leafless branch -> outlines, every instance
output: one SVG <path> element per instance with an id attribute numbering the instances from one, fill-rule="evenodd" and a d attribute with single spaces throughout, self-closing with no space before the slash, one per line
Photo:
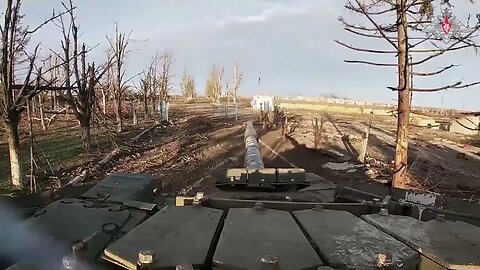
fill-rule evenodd
<path id="1" fill-rule="evenodd" d="M 358 31 L 353 30 L 351 27 L 344 27 L 344 31 L 345 30 L 348 32 L 361 36 L 371 38 L 378 38 L 383 39 L 384 37 L 374 34 L 362 33 Z M 396 37 L 390 36 L 387 38 L 394 40 L 396 39 Z"/>
<path id="2" fill-rule="evenodd" d="M 23 88 L 30 91 L 36 89 L 42 91 L 60 91 L 67 90 L 75 88 L 76 87 L 57 87 L 45 85 L 37 85 L 39 86 L 33 85 L 26 85 L 26 86 L 22 84 L 13 84 L 12 87 L 12 89 L 19 90 Z M 51 82 L 46 82 L 49 83 Z"/>
<path id="3" fill-rule="evenodd" d="M 72 7 L 71 9 L 67 10 L 64 11 L 57 14 L 53 11 L 52 17 L 51 17 L 47 20 L 42 23 L 32 30 L 26 32 L 26 34 L 32 34 L 39 30 L 40 29 L 45 25 L 54 20 L 61 17 L 66 14 L 74 10 L 77 7 Z"/>
<path id="4" fill-rule="evenodd" d="M 445 71 L 457 66 L 459 65 L 457 65 L 452 64 L 448 66 L 441 69 L 437 71 L 431 72 L 413 72 L 412 74 L 415 76 L 432 76 L 440 74 Z"/>
<path id="5" fill-rule="evenodd" d="M 476 82 L 475 82 L 467 84 L 457 86 L 453 87 L 455 89 L 459 89 L 468 88 L 472 86 L 479 85 L 480 83 L 480 81 Z"/>
<path id="6" fill-rule="evenodd" d="M 362 64 L 372 65 L 376 66 L 393 67 L 397 67 L 398 65 L 398 64 L 380 63 L 376 63 L 367 61 L 357 60 L 344 60 L 345 63 Z"/>
<path id="7" fill-rule="evenodd" d="M 356 25 L 348 23 L 342 18 L 344 17 L 339 17 L 338 20 L 340 22 L 347 28 L 349 28 L 364 31 L 375 32 L 375 33 L 379 32 L 377 28 L 368 28 L 362 25 Z M 383 32 L 388 32 L 392 33 L 396 31 L 395 24 L 391 24 L 389 25 L 379 25 Z"/>
<path id="8" fill-rule="evenodd" d="M 122 84 L 122 88 L 123 87 L 128 83 L 134 79 L 139 76 L 144 72 L 142 71 L 138 73 L 133 75 L 125 80 L 124 81 Z"/>
<path id="9" fill-rule="evenodd" d="M 441 87 L 435 88 L 414 88 L 410 90 L 413 92 L 435 92 L 447 90 L 451 90 L 449 89 L 456 90 L 466 88 L 480 84 L 480 81 L 463 85 L 461 81 L 455 83 Z M 398 91 L 400 90 L 396 87 L 386 87 L 389 89 L 393 91 Z"/>
<path id="10" fill-rule="evenodd" d="M 391 40 L 388 37 L 384 32 L 382 28 L 378 25 L 366 11 L 362 4 L 358 1 L 360 0 L 354 0 L 367 18 L 378 30 L 381 36 L 382 35 L 398 52 L 398 48 L 396 44 Z"/>
<path id="11" fill-rule="evenodd" d="M 392 7 L 387 9 L 379 11 L 373 11 L 369 10 L 368 13 L 370 15 L 381 15 L 395 10 L 396 8 L 394 7 Z M 349 2 L 344 7 L 349 10 L 356 12 L 360 12 L 358 11 L 360 10 L 355 7 Z"/>
<path id="12" fill-rule="evenodd" d="M 354 47 L 350 45 L 348 45 L 344 43 L 337 40 L 333 40 L 338 44 L 341 45 L 349 49 L 355 50 L 356 51 L 372 53 L 381 54 L 395 54 L 398 52 L 396 51 L 388 51 L 380 50 L 366 49 Z"/>
<path id="13" fill-rule="evenodd" d="M 351 33 L 361 36 L 369 38 L 372 38 L 383 39 L 383 37 L 375 34 L 364 33 L 345 27 L 344 30 Z M 408 41 L 413 40 L 422 40 L 420 41 L 428 40 L 441 41 L 441 39 L 435 38 L 416 37 L 409 37 Z M 389 39 L 393 40 L 397 40 L 397 37 L 392 36 L 388 36 Z M 411 45 L 409 47 L 411 48 L 415 46 Z"/>

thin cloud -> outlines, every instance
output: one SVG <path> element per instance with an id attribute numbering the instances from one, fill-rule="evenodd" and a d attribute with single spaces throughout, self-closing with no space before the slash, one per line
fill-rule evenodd
<path id="1" fill-rule="evenodd" d="M 306 5 L 302 6 L 296 6 L 278 5 L 278 4 L 271 7 L 267 8 L 263 10 L 260 14 L 256 15 L 240 16 L 233 16 L 217 21 L 216 24 L 219 27 L 224 27 L 229 25 L 238 24 L 243 24 L 262 23 L 275 18 L 294 16 L 307 13 L 311 7 Z"/>

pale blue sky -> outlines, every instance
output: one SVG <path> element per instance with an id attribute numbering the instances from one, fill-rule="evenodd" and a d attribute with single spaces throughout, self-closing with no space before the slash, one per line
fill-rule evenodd
<path id="1" fill-rule="evenodd" d="M 225 66 L 226 79 L 231 80 L 233 58 L 238 57 L 246 80 L 239 91 L 243 94 L 253 95 L 267 90 L 268 94 L 283 96 L 314 96 L 334 94 L 361 100 L 393 103 L 397 95 L 385 87 L 396 85 L 396 70 L 392 68 L 383 68 L 343 63 L 343 59 L 361 59 L 373 61 L 395 63 L 394 55 L 382 56 L 353 52 L 334 43 L 334 39 L 365 47 L 391 49 L 383 39 L 369 40 L 346 33 L 336 19 L 342 15 L 350 20 L 359 20 L 359 16 L 353 16 L 343 10 L 344 0 L 153 0 L 76 0 L 77 16 L 83 41 L 90 45 L 99 44 L 92 56 L 100 61 L 107 45 L 105 35 L 114 33 L 114 23 L 118 22 L 121 30 L 127 32 L 133 30 L 133 37 L 136 41 L 132 45 L 133 51 L 128 58 L 128 72 L 133 75 L 144 69 L 157 50 L 169 49 L 174 52 L 176 60 L 174 67 L 177 83 L 185 66 L 196 79 L 198 90 L 202 92 L 208 72 L 213 64 Z M 480 58 L 470 51 L 452 53 L 417 69 L 424 72 L 453 63 L 462 65 L 440 77 L 414 81 L 417 87 L 436 87 L 462 79 L 469 81 L 480 80 L 478 69 Z M 414 105 L 440 107 L 443 95 L 444 107 L 462 108 L 480 111 L 480 85 L 464 90 L 452 90 L 439 93 L 414 94 Z M 23 8 L 27 23 L 33 26 L 49 15 L 52 9 L 60 7 L 60 0 L 24 0 Z M 50 48 L 59 49 L 60 30 L 52 25 L 35 34 L 32 42 L 42 41 L 44 53 Z M 466 0 L 456 0 L 454 12 L 461 18 L 465 18 L 467 9 L 474 13 L 479 11 L 478 4 L 466 6 Z M 261 75 L 261 85 L 256 84 Z"/>

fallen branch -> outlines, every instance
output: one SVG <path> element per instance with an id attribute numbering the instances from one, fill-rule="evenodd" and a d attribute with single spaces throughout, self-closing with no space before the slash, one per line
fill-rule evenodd
<path id="1" fill-rule="evenodd" d="M 78 184 L 82 182 L 92 173 L 101 169 L 109 162 L 115 157 L 121 153 L 121 149 L 120 148 L 116 148 L 109 153 L 93 167 L 89 167 L 89 168 L 83 170 L 80 175 L 78 175 L 75 177 L 64 186 L 67 186 L 74 185 Z"/>
<path id="2" fill-rule="evenodd" d="M 82 182 L 90 175 L 95 171 L 99 171 L 112 160 L 123 152 L 122 149 L 117 146 L 115 148 L 102 159 L 96 163 L 93 167 L 90 167 L 82 171 L 81 174 L 75 177 L 64 186 L 67 186 L 74 185 L 78 184 Z M 156 124 L 152 126 L 143 131 L 139 134 L 130 140 L 130 143 L 136 143 L 139 139 L 152 130 L 157 127 L 161 125 L 157 124 Z"/>
<path id="3" fill-rule="evenodd" d="M 67 112 L 68 107 L 66 107 L 59 110 L 44 110 L 44 113 L 53 114 L 73 114 L 73 112 Z"/>
<path id="4" fill-rule="evenodd" d="M 131 140 L 131 143 L 135 143 L 137 141 L 147 133 L 154 129 L 155 128 L 156 128 L 161 125 L 160 124 L 156 124 L 152 126 L 151 127 L 146 129 L 142 132 L 136 136 Z"/>
<path id="5" fill-rule="evenodd" d="M 81 182 L 87 177 L 89 173 L 89 169 L 86 169 L 82 171 L 80 175 L 78 175 L 75 177 L 64 186 L 74 185 Z"/>
<path id="6" fill-rule="evenodd" d="M 119 148 L 115 148 L 113 151 L 108 154 L 101 160 L 96 164 L 95 169 L 95 170 L 99 170 L 109 162 L 116 156 L 121 153 L 121 149 Z"/>

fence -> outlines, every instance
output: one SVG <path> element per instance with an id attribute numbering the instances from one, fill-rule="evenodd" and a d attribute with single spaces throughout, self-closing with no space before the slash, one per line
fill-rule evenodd
<path id="1" fill-rule="evenodd" d="M 240 114 L 240 107 L 238 103 L 233 103 L 235 104 L 229 103 L 217 103 L 215 104 L 211 104 L 211 112 L 213 116 L 218 117 L 233 118 L 237 121 Z"/>

